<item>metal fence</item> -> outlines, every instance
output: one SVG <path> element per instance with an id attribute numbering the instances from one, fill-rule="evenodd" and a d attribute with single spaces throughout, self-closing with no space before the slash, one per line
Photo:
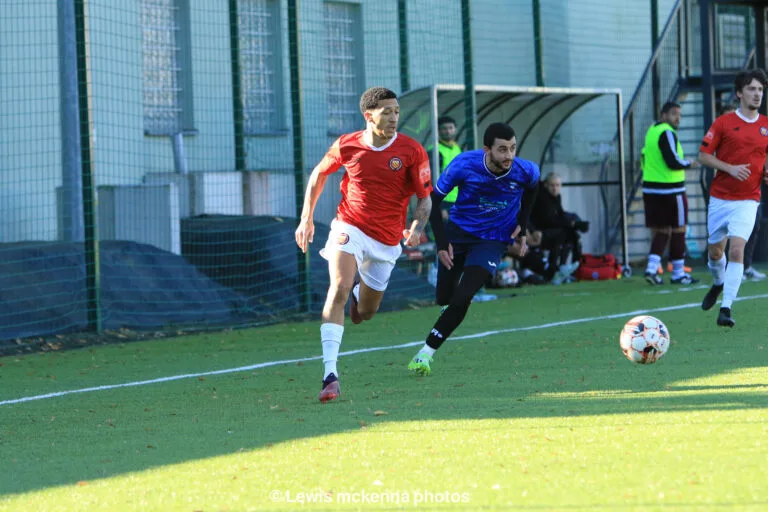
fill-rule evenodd
<path id="1" fill-rule="evenodd" d="M 99 0 L 6 0 L 0 3 L 0 228 L 0 340 L 109 329 L 179 329 L 252 325 L 315 314 L 324 298 L 328 275 L 319 256 L 301 257 L 292 239 L 306 177 L 338 134 L 364 128 L 357 104 L 361 92 L 371 85 L 384 85 L 400 93 L 437 83 L 534 86 L 615 87 L 631 98 L 652 48 L 649 36 L 636 27 L 651 24 L 652 3 L 659 5 L 658 19 L 666 19 L 674 1 L 624 2 L 609 0 L 532 1 L 388 0 L 379 2 L 306 0 L 139 0 L 130 3 Z M 604 153 L 612 148 L 614 113 L 598 103 L 580 112 L 561 126 L 542 166 L 581 181 L 599 175 Z M 427 276 L 431 262 L 428 253 L 403 257 L 385 303 L 394 308 L 433 300 Z M 328 226 L 339 200 L 340 172 L 330 179 L 316 211 L 316 223 Z"/>

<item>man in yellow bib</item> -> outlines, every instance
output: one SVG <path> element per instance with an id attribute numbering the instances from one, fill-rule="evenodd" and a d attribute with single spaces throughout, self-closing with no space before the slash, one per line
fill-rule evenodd
<path id="1" fill-rule="evenodd" d="M 672 284 L 688 285 L 695 284 L 699 280 L 690 276 L 684 269 L 686 246 L 685 236 L 688 218 L 688 208 L 685 185 L 685 170 L 699 168 L 698 161 L 684 159 L 683 151 L 676 132 L 681 120 L 681 106 L 674 102 L 667 102 L 662 107 L 660 121 L 649 128 L 646 135 L 645 144 L 642 150 L 643 196 L 646 225 L 652 231 L 652 238 L 644 280 L 653 285 L 660 285 L 664 283 L 658 271 L 665 248 L 669 242 L 669 254 L 673 267 L 670 280 Z"/>
<path id="2" fill-rule="evenodd" d="M 449 116 L 442 116 L 438 118 L 438 130 L 439 138 L 438 145 L 440 174 L 442 174 L 454 158 L 462 152 L 462 149 L 455 139 L 457 130 L 455 119 Z M 455 187 L 446 195 L 441 204 L 443 220 L 447 220 L 449 211 L 456 201 L 458 194 L 458 187 Z"/>

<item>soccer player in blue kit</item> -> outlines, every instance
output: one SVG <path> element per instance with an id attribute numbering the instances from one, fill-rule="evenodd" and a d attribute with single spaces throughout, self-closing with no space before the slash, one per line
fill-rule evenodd
<path id="1" fill-rule="evenodd" d="M 455 157 L 440 177 L 432 193 L 431 223 L 438 249 L 438 274 L 436 292 L 437 303 L 445 307 L 427 337 L 425 343 L 408 365 L 408 369 L 420 375 L 429 375 L 434 354 L 441 345 L 463 321 L 473 297 L 493 274 L 510 244 L 517 245 L 516 250 L 522 258 L 527 250 L 525 233 L 541 174 L 537 164 L 516 157 L 517 142 L 514 130 L 506 123 L 493 123 L 485 130 L 483 141 L 484 149 L 465 152 Z M 451 223 L 444 226 L 440 206 L 446 194 L 459 186 L 458 197 L 450 212 Z"/>

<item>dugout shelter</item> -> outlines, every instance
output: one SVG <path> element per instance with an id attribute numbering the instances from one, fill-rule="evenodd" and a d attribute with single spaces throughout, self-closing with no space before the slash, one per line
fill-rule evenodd
<path id="1" fill-rule="evenodd" d="M 607 218 L 614 212 L 620 217 L 622 263 L 628 268 L 628 249 L 626 203 L 626 190 L 623 145 L 623 118 L 622 97 L 620 89 L 600 89 L 475 85 L 475 114 L 474 125 L 478 147 L 482 147 L 482 135 L 489 124 L 500 121 L 509 123 L 515 129 L 518 147 L 517 153 L 520 157 L 537 163 L 542 167 L 548 147 L 560 128 L 575 112 L 597 98 L 608 96 L 615 98 L 616 147 L 617 151 L 613 172 L 603 175 L 596 175 L 594 180 L 582 181 L 564 181 L 564 187 L 600 187 L 606 218 L 593 224 L 595 229 L 609 229 L 616 219 Z M 438 117 L 448 115 L 457 121 L 457 140 L 462 140 L 467 126 L 465 112 L 465 87 L 461 84 L 435 84 L 409 91 L 399 97 L 401 113 L 399 131 L 414 138 L 431 151 L 430 159 L 434 162 L 439 161 L 437 146 L 438 133 L 437 124 Z M 438 169 L 433 165 L 434 181 L 438 176 Z M 606 246 L 605 253 L 611 249 Z"/>

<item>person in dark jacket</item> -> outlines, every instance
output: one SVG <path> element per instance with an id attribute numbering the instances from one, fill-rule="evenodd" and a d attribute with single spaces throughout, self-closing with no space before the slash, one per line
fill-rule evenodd
<path id="1" fill-rule="evenodd" d="M 540 185 L 536 201 L 534 205 L 531 217 L 531 222 L 535 229 L 542 232 L 541 248 L 549 251 L 549 260 L 551 265 L 561 266 L 565 265 L 570 255 L 572 263 L 578 263 L 582 254 L 580 234 L 588 231 L 590 222 L 582 220 L 574 213 L 563 211 L 561 193 L 562 181 L 559 175 L 551 171 Z"/>

